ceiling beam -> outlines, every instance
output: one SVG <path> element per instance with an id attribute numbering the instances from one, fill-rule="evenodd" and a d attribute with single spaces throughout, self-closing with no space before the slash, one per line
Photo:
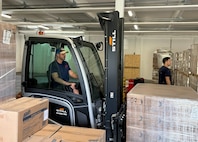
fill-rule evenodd
<path id="1" fill-rule="evenodd" d="M 113 11 L 115 10 L 115 7 L 85 7 L 81 8 L 57 8 L 39 9 L 3 9 L 3 13 L 8 14 L 14 14 L 12 13 L 19 14 L 24 14 L 24 11 L 27 14 L 38 14 L 42 12 L 53 13 L 77 13 L 96 12 Z M 159 11 L 180 10 L 196 10 L 198 9 L 198 5 L 174 5 L 172 6 L 169 5 L 165 6 L 141 6 L 133 7 L 135 6 L 129 7 L 124 7 L 125 11 L 131 10 L 136 11 Z"/>
<path id="2" fill-rule="evenodd" d="M 42 12 L 53 13 L 81 13 L 92 12 L 96 12 L 111 11 L 115 9 L 116 8 L 110 7 L 101 7 L 91 8 L 87 7 L 89 8 L 58 8 L 42 9 L 11 9 L 3 10 L 3 13 L 8 14 L 14 14 L 12 13 L 19 14 L 24 14 L 24 12 L 27 14 L 38 14 Z"/>
<path id="3" fill-rule="evenodd" d="M 163 6 L 140 6 L 134 7 L 136 6 L 129 7 L 125 7 L 125 10 L 142 11 L 140 12 L 145 11 L 164 11 L 175 10 L 173 11 L 178 10 L 196 10 L 198 9 L 198 5 L 165 5 Z"/>
<path id="4" fill-rule="evenodd" d="M 193 34 L 197 34 L 198 32 L 198 31 L 190 31 L 192 30 L 185 31 L 179 30 L 181 31 L 168 31 L 165 30 L 161 31 L 124 31 L 125 34 L 132 34 L 143 33 L 141 34 L 152 33 L 160 34 L 167 33 L 178 33 Z M 99 34 L 103 34 L 103 31 L 63 31 L 51 30 L 47 30 L 46 29 L 45 34 L 72 34 L 70 33 L 75 34 L 81 34 L 79 35 L 86 34 L 94 34 L 92 35 L 96 34 L 95 35 Z M 30 30 L 32 31 L 28 30 L 19 30 L 19 33 L 28 34 L 34 34 L 37 32 L 32 30 Z"/>
<path id="5" fill-rule="evenodd" d="M 62 26 L 67 25 L 78 26 L 85 25 L 90 26 L 94 26 L 98 25 L 99 27 L 99 23 L 97 22 L 90 23 L 84 22 L 86 23 L 82 22 L 82 23 L 77 22 L 79 23 L 73 23 L 53 22 L 48 23 L 44 22 L 40 23 L 24 22 L 12 22 L 12 24 L 21 26 L 25 25 L 23 26 L 32 25 L 38 25 L 42 24 L 47 25 L 53 25 L 51 26 L 56 25 Z M 198 22 L 126 22 L 123 24 L 128 25 L 135 25 L 133 24 L 140 25 L 198 25 Z"/>

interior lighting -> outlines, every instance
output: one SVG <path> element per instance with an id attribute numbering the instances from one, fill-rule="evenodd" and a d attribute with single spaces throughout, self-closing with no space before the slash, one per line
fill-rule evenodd
<path id="1" fill-rule="evenodd" d="M 138 30 L 139 29 L 138 25 L 134 25 L 134 29 Z"/>
<path id="2" fill-rule="evenodd" d="M 37 27 L 48 30 L 49 28 L 50 27 L 42 26 L 44 25 L 40 25 Z"/>
<path id="3" fill-rule="evenodd" d="M 128 14 L 131 18 L 133 15 L 132 11 L 129 10 L 128 13 Z"/>
<path id="4" fill-rule="evenodd" d="M 11 19 L 12 17 L 10 15 L 4 14 L 2 12 L 1 16 L 5 18 Z"/>

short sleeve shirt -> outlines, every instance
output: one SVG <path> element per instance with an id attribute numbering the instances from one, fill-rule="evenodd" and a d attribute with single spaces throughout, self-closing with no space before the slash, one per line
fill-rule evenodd
<path id="1" fill-rule="evenodd" d="M 164 66 L 162 66 L 159 70 L 159 78 L 158 83 L 161 84 L 167 84 L 166 81 L 165 77 L 168 77 L 166 76 L 170 77 L 170 82 L 171 80 L 171 73 L 170 69 Z"/>
<path id="2" fill-rule="evenodd" d="M 63 61 L 62 64 L 60 64 L 56 61 L 54 61 L 53 63 L 52 61 L 51 68 L 51 73 L 53 73 L 57 72 L 60 78 L 67 82 L 69 81 L 69 73 L 70 67 L 68 63 L 69 62 Z M 57 86 L 59 84 L 53 80 L 53 77 L 52 80 L 53 86 Z"/>

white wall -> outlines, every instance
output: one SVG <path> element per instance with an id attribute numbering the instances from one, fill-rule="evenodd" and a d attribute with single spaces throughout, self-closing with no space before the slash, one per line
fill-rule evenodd
<path id="1" fill-rule="evenodd" d="M 141 77 L 145 78 L 146 79 L 152 79 L 152 70 L 153 56 L 153 52 L 157 49 L 164 49 L 171 50 L 173 53 L 182 51 L 190 48 L 192 44 L 198 44 L 198 36 L 186 36 L 180 35 L 182 36 L 162 35 L 154 35 L 150 36 L 146 35 L 139 35 L 137 36 L 125 36 L 124 41 L 124 54 L 140 54 L 141 56 L 141 60 L 140 73 Z M 16 68 L 17 72 L 21 72 L 22 60 L 22 56 L 24 45 L 24 40 L 23 35 L 17 35 L 16 37 L 17 43 L 16 54 L 17 60 L 16 58 L 17 66 L 16 64 L 17 70 Z M 104 35 L 99 35 L 93 36 L 85 35 L 85 40 L 93 42 L 94 44 L 101 41 L 102 41 L 104 45 Z M 101 59 L 104 65 L 104 51 L 99 51 L 99 54 Z"/>
<path id="2" fill-rule="evenodd" d="M 141 56 L 140 76 L 146 79 L 147 79 L 151 80 L 152 78 L 153 55 L 153 52 L 157 50 L 158 49 L 162 49 L 171 50 L 173 53 L 182 51 L 190 48 L 192 44 L 198 44 L 198 36 L 182 36 L 160 35 L 154 35 L 150 36 L 146 35 L 142 35 L 138 36 L 125 36 L 124 41 L 124 54 L 140 54 Z M 94 42 L 98 41 L 102 41 L 103 37 L 102 35 L 100 36 L 95 36 L 87 37 L 87 40 Z M 102 61 L 104 61 L 104 53 L 100 53 L 100 58 L 101 56 Z"/>

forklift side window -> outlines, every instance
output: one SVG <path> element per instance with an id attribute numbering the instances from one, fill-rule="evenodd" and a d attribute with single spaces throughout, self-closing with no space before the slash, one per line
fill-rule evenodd
<path id="1" fill-rule="evenodd" d="M 83 56 L 83 60 L 84 60 L 89 71 L 89 74 L 92 86 L 93 93 L 92 98 L 94 100 L 100 98 L 102 95 L 103 97 L 103 85 L 104 73 L 103 69 L 99 56 L 96 55 L 98 55 L 96 51 L 92 49 L 94 48 L 93 47 L 85 46 L 82 48 L 80 48 L 80 50 Z"/>
<path id="2" fill-rule="evenodd" d="M 50 45 L 50 43 L 35 43 L 37 44 L 32 44 L 31 49 L 30 59 L 29 66 L 29 73 L 28 86 L 32 88 L 49 89 L 51 89 L 49 85 L 49 73 L 48 71 L 50 63 L 52 63 L 55 59 L 56 48 L 57 48 L 59 44 L 57 44 L 57 47 L 55 47 L 56 45 Z M 63 48 L 67 51 L 65 61 L 67 61 L 69 64 L 71 69 L 76 73 L 77 73 L 73 58 L 69 48 L 66 44 Z M 70 78 L 70 81 L 78 82 L 78 80 Z"/>
<path id="3" fill-rule="evenodd" d="M 29 84 L 28 82 L 29 87 L 43 88 L 47 88 L 48 86 L 48 81 L 47 72 L 49 64 L 54 60 L 55 54 L 55 49 L 57 48 L 50 46 L 50 44 L 49 43 L 45 43 L 41 44 L 39 43 L 37 44 L 32 44 L 31 51 L 30 59 L 29 70 Z"/>

